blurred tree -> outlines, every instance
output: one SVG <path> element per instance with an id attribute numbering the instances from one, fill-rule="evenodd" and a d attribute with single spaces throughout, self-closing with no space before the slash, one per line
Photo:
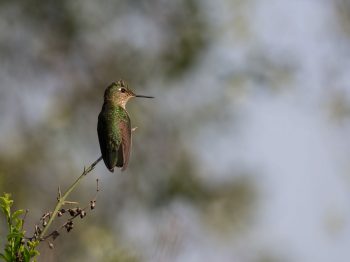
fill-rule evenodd
<path id="1" fill-rule="evenodd" d="M 102 195 L 99 199 L 96 212 L 70 233 L 57 240 L 56 248 L 53 252 L 43 246 L 40 261 L 77 261 L 94 259 L 105 261 L 142 261 L 147 256 L 131 244 L 122 229 L 131 226 L 122 219 L 126 209 L 136 203 L 140 203 L 147 211 L 143 215 L 165 209 L 180 199 L 191 206 L 203 218 L 202 222 L 221 232 L 228 228 L 234 229 L 252 215 L 256 198 L 254 181 L 237 176 L 223 185 L 212 186 L 201 179 L 200 172 L 194 159 L 196 152 L 186 145 L 189 134 L 193 136 L 204 126 L 218 120 L 221 114 L 221 123 L 225 123 L 225 116 L 216 105 L 226 99 L 226 91 L 222 90 L 218 96 L 213 96 L 207 104 L 202 103 L 197 107 L 190 103 L 188 113 L 184 112 L 181 96 L 185 91 L 180 80 L 191 73 L 205 53 L 212 38 L 208 34 L 209 23 L 200 1 L 184 0 L 175 2 L 163 1 L 108 1 L 103 4 L 92 1 L 31 1 L 0 1 L 0 18 L 10 25 L 0 38 L 0 53 L 5 55 L 0 66 L 6 77 L 0 89 L 2 108 L 1 118 L 9 115 L 15 119 L 13 126 L 4 138 L 6 147 L 12 149 L 0 151 L 0 188 L 13 194 L 17 206 L 30 209 L 26 225 L 29 234 L 33 230 L 32 226 L 43 213 L 52 208 L 55 202 L 57 186 L 64 187 L 81 172 L 82 167 L 97 158 L 99 154 L 96 131 L 97 116 L 102 104 L 104 88 L 110 81 L 125 77 L 133 86 L 149 88 L 161 100 L 166 98 L 169 91 L 172 96 L 172 104 L 160 101 L 153 105 L 138 104 L 139 110 L 131 108 L 133 123 L 141 128 L 135 133 L 134 150 L 128 176 L 117 174 L 111 175 L 102 167 L 95 172 L 101 176 Z M 137 28 L 149 24 L 157 38 L 158 49 L 153 50 L 148 43 L 152 35 L 138 39 Z M 92 178 L 71 200 L 86 199 L 94 189 L 94 182 Z M 254 72 L 258 77 L 267 65 L 263 61 Z M 273 81 L 275 74 L 259 77 Z M 277 65 L 271 71 L 286 72 Z M 249 77 L 254 74 L 247 70 L 243 77 Z M 172 111 L 173 106 L 178 108 L 178 114 Z"/>

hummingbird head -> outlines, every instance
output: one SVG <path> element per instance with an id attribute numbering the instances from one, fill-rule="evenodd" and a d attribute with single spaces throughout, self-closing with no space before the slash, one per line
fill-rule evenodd
<path id="1" fill-rule="evenodd" d="M 114 104 L 118 105 L 124 108 L 125 108 L 126 104 L 130 98 L 135 97 L 154 98 L 150 96 L 137 95 L 130 89 L 129 88 L 127 83 L 123 80 L 118 80 L 117 82 L 113 82 L 113 83 L 109 85 L 105 91 L 104 98 L 105 101 L 110 101 Z"/>

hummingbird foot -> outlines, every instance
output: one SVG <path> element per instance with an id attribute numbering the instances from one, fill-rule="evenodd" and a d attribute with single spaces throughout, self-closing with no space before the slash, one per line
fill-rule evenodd
<path id="1" fill-rule="evenodd" d="M 112 169 L 109 169 L 110 172 L 114 173 L 114 168 L 110 168 Z"/>
<path id="2" fill-rule="evenodd" d="M 139 127 L 133 127 L 131 130 L 131 132 L 133 132 Z"/>

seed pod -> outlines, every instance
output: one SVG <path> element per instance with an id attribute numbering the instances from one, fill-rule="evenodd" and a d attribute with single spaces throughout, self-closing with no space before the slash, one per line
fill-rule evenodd
<path id="1" fill-rule="evenodd" d="M 58 231 L 56 229 L 52 234 L 52 237 L 54 241 L 59 235 L 60 235 Z"/>
<path id="2" fill-rule="evenodd" d="M 39 226 L 37 225 L 35 225 L 35 231 L 37 234 L 41 234 L 42 231 L 41 230 Z"/>
<path id="3" fill-rule="evenodd" d="M 76 211 L 73 209 L 68 209 L 69 214 L 73 217 L 74 216 L 76 215 Z"/>
<path id="4" fill-rule="evenodd" d="M 80 218 L 84 218 L 86 215 L 86 213 L 83 209 L 80 214 Z"/>
<path id="5" fill-rule="evenodd" d="M 69 232 L 73 229 L 73 225 L 69 225 L 67 228 L 67 232 Z"/>
<path id="6" fill-rule="evenodd" d="M 96 203 L 96 201 L 95 200 L 91 200 L 90 203 L 90 207 L 92 211 L 95 207 Z"/>

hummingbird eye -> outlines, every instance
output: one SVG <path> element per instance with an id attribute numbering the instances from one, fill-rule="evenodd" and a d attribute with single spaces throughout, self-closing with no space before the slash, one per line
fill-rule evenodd
<path id="1" fill-rule="evenodd" d="M 126 91 L 126 89 L 125 88 L 121 88 L 119 89 L 121 93 L 125 93 Z"/>

